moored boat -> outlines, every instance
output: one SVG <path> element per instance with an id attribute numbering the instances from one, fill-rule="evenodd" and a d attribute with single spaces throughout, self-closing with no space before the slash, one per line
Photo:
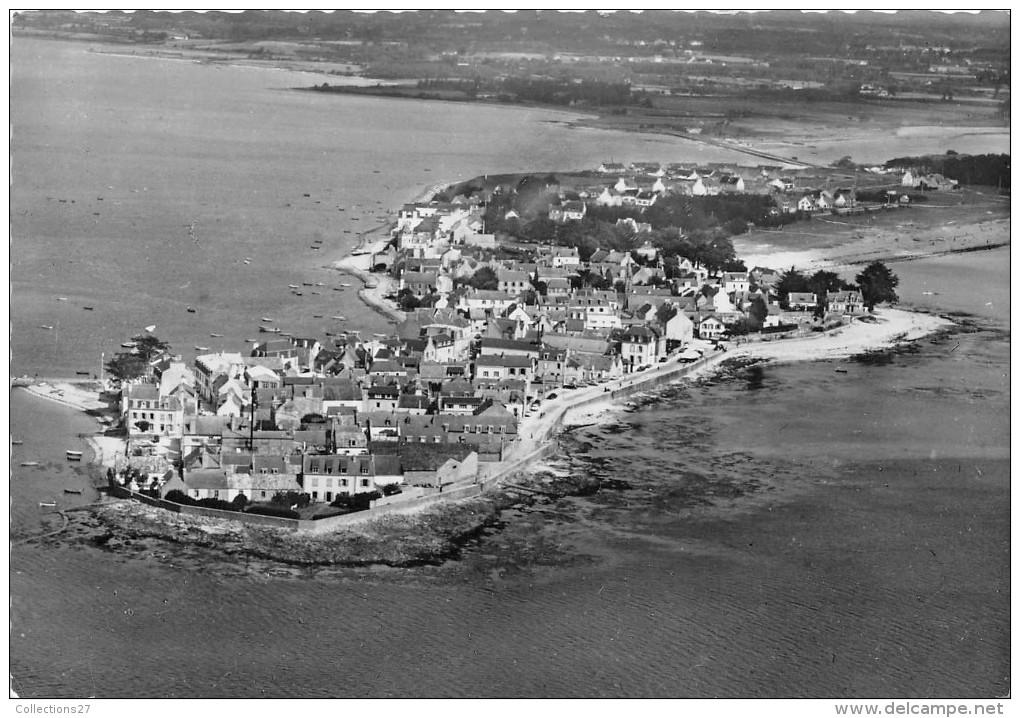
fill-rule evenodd
<path id="1" fill-rule="evenodd" d="M 83 451 L 70 450 L 66 450 L 66 456 L 67 460 L 74 461 L 81 461 L 83 455 Z"/>
<path id="2" fill-rule="evenodd" d="M 91 306 L 84 306 L 83 309 L 89 311 L 93 311 L 94 308 Z"/>
<path id="3" fill-rule="evenodd" d="M 24 461 L 26 462 L 21 462 L 21 466 L 25 467 L 29 467 L 38 466 L 40 462 L 36 461 Z"/>
<path id="4" fill-rule="evenodd" d="M 64 489 L 64 493 L 69 494 L 81 494 L 83 493 L 82 489 L 67 488 L 65 487 Z"/>
<path id="5" fill-rule="evenodd" d="M 261 325 L 259 327 L 259 331 L 263 333 L 280 333 L 280 329 L 277 327 L 269 327 Z"/>
<path id="6" fill-rule="evenodd" d="M 201 351 L 208 351 L 208 347 L 207 347 L 196 345 L 194 350 Z"/>
<path id="7" fill-rule="evenodd" d="M 55 508 L 57 503 L 53 502 L 39 502 L 39 504 L 38 504 L 40 508 L 46 507 L 51 508 Z"/>

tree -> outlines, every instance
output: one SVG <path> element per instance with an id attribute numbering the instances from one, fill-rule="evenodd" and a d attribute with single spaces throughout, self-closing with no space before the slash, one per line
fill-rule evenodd
<path id="1" fill-rule="evenodd" d="M 465 279 L 465 283 L 477 289 L 484 290 L 497 290 L 499 286 L 499 282 L 496 272 L 491 267 L 485 266 L 480 268 L 470 277 Z"/>
<path id="2" fill-rule="evenodd" d="M 123 382 L 143 376 L 149 369 L 150 362 L 160 354 L 169 350 L 171 345 L 150 334 L 142 334 L 131 337 L 134 346 L 131 350 L 118 353 L 108 361 L 105 366 L 110 375 Z"/>
<path id="3" fill-rule="evenodd" d="M 791 292 L 798 293 L 811 291 L 808 279 L 792 266 L 790 270 L 784 273 L 777 284 L 776 289 L 780 299 L 780 304 L 784 309 L 788 307 L 788 299 Z"/>
<path id="4" fill-rule="evenodd" d="M 751 325 L 756 330 L 760 330 L 763 326 L 768 313 L 767 307 L 764 300 L 761 296 L 756 296 L 751 300 L 751 304 L 748 310 L 748 318 Z"/>
<path id="5" fill-rule="evenodd" d="M 840 291 L 846 288 L 846 283 L 834 272 L 823 270 L 818 270 L 807 280 L 810 291 L 816 294 L 820 297 L 834 291 Z"/>
<path id="6" fill-rule="evenodd" d="M 138 355 L 143 357 L 148 362 L 160 354 L 170 349 L 170 345 L 166 342 L 151 334 L 135 335 L 130 339 L 135 343 L 135 347 Z"/>
<path id="7" fill-rule="evenodd" d="M 409 312 L 419 307 L 421 304 L 419 300 L 410 288 L 404 288 L 397 293 L 398 303 L 402 311 Z"/>
<path id="8" fill-rule="evenodd" d="M 656 311 L 656 319 L 663 327 L 679 313 L 677 309 L 671 302 L 665 302 L 660 305 Z"/>
<path id="9" fill-rule="evenodd" d="M 520 299 L 525 305 L 532 306 L 537 305 L 539 300 L 538 293 L 533 289 L 527 289 L 520 295 Z"/>
<path id="10" fill-rule="evenodd" d="M 865 304 L 869 311 L 873 311 L 875 305 L 882 302 L 896 303 L 898 299 L 895 289 L 898 285 L 900 279 L 894 274 L 881 262 L 875 261 L 868 265 L 861 273 L 856 276 L 855 280 L 860 289 Z"/>

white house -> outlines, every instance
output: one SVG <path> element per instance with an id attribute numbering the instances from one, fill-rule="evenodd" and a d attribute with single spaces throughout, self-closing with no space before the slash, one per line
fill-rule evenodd
<path id="1" fill-rule="evenodd" d="M 715 317 L 709 316 L 702 320 L 698 325 L 698 333 L 700 338 L 709 340 L 719 338 L 725 331 L 725 326 Z"/>

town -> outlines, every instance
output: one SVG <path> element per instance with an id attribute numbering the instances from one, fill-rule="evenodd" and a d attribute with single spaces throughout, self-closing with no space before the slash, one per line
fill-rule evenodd
<path id="1" fill-rule="evenodd" d="M 135 377 L 122 376 L 120 410 L 128 445 L 107 474 L 112 486 L 178 503 L 288 518 L 320 518 L 400 503 L 474 484 L 521 454 L 528 418 L 543 416 L 543 403 L 559 395 L 618 382 L 669 363 L 688 364 L 733 342 L 808 335 L 863 317 L 876 302 L 896 299 L 881 266 L 867 268 L 854 286 L 823 270 L 811 276 L 764 267 L 747 268 L 729 252 L 677 254 L 680 226 L 661 233 L 634 217 L 669 197 L 709 197 L 727 193 L 766 200 L 763 217 L 884 211 L 906 207 L 915 190 L 952 190 L 957 182 L 936 175 L 871 168 L 870 186 L 830 187 L 832 180 L 808 171 L 606 163 L 565 188 L 555 179 L 480 187 L 469 183 L 449 187 L 436 198 L 403 206 L 389 235 L 361 255 L 379 281 L 371 286 L 399 305 L 402 318 L 389 335 L 342 331 L 321 338 L 290 336 L 273 326 L 260 327 L 266 337 L 243 352 L 202 353 L 189 365 L 151 334 L 135 336 L 122 356 L 142 363 Z M 633 212 L 611 225 L 630 250 L 533 243 L 486 231 L 488 225 L 538 219 L 555 231 L 612 208 Z"/>

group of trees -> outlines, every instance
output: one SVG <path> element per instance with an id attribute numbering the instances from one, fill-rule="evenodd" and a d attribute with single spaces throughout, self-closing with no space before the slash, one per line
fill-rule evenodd
<path id="1" fill-rule="evenodd" d="M 169 351 L 171 345 L 150 334 L 142 334 L 131 337 L 134 348 L 119 352 L 106 362 L 105 367 L 111 376 L 120 381 L 125 381 L 137 378 L 146 374 L 153 359 L 163 352 Z"/>
<path id="2" fill-rule="evenodd" d="M 877 261 L 871 263 L 855 277 L 856 284 L 847 282 L 831 271 L 819 270 L 808 276 L 793 268 L 783 274 L 776 287 L 782 309 L 789 309 L 789 293 L 814 293 L 818 298 L 817 315 L 824 313 L 824 298 L 828 293 L 855 289 L 860 291 L 865 305 L 870 312 L 877 304 L 885 302 L 894 303 L 899 300 L 895 291 L 900 279 L 886 267 L 884 263 Z"/>
<path id="3" fill-rule="evenodd" d="M 1010 154 L 1000 154 L 964 155 L 951 151 L 944 155 L 910 156 L 891 159 L 884 164 L 886 168 L 913 169 L 923 174 L 932 174 L 937 173 L 955 179 L 962 184 L 989 186 L 1000 186 L 1005 189 L 1010 188 Z"/>

